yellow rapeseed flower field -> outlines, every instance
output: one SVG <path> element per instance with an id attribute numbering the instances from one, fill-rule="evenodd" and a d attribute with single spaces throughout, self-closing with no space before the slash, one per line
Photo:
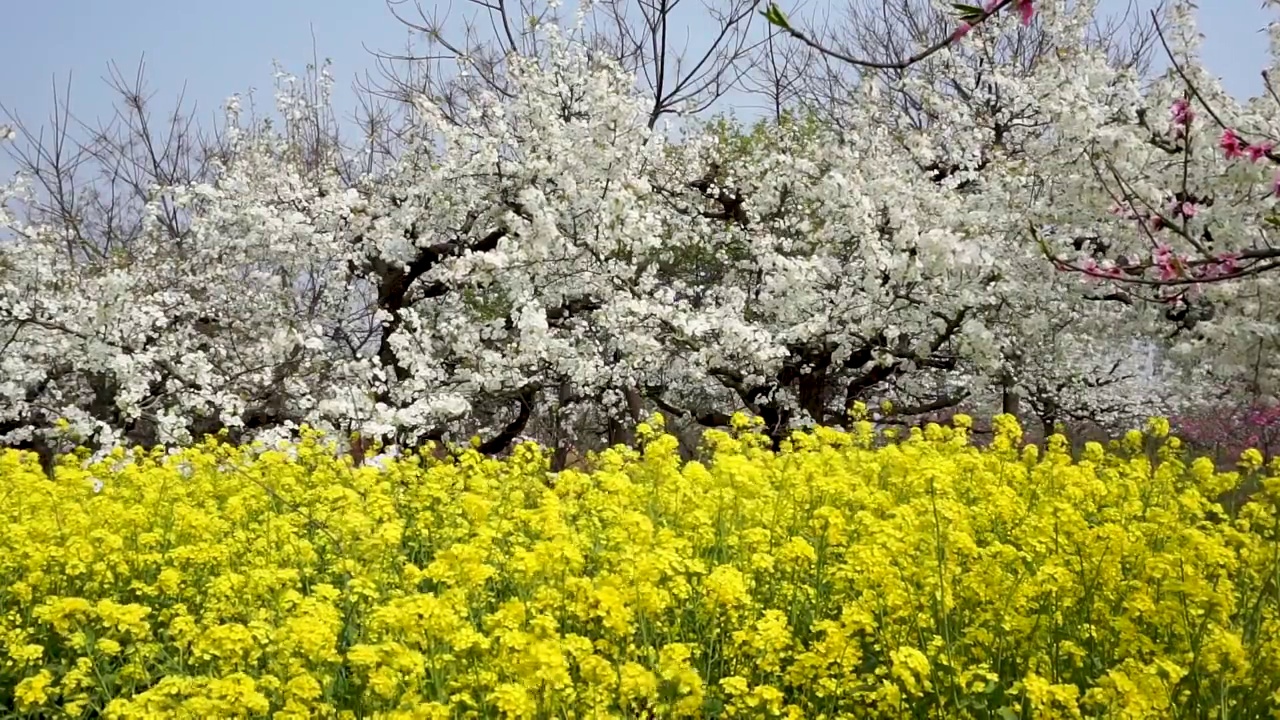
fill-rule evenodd
<path id="1" fill-rule="evenodd" d="M 443 460 L 424 453 L 357 468 L 316 433 L 280 447 L 235 447 L 212 440 L 176 453 L 119 451 L 104 460 L 65 457 L 50 481 L 29 454 L 0 452 L 0 714 L 6 717 L 541 718 L 1280 718 L 1280 482 L 1257 454 L 1245 456 L 1239 473 L 1218 473 L 1207 460 L 1187 461 L 1159 421 L 1108 448 L 1093 444 L 1073 460 L 1062 437 L 1025 449 L 1014 418 L 1002 415 L 991 447 L 973 447 L 963 415 L 950 427 L 931 426 L 890 443 L 879 442 L 866 422 L 850 433 L 826 429 L 796 434 L 778 453 L 741 418 L 734 431 L 710 433 L 701 461 L 684 463 L 658 422 L 641 426 L 642 448 L 604 451 L 586 471 L 550 472 L 547 454 L 528 444 L 503 461 L 469 451 Z M 1247 480 L 1262 485 L 1249 502 L 1226 509 L 1215 500 Z"/>

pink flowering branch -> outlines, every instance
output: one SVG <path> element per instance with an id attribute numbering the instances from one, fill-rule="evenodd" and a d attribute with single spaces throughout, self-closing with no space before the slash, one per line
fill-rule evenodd
<path id="1" fill-rule="evenodd" d="M 1133 204 L 1117 201 L 1112 213 L 1136 220 L 1148 234 L 1165 229 L 1190 241 L 1201 254 L 1199 258 L 1176 253 L 1168 243 L 1152 235 L 1153 247 L 1150 262 L 1122 257 L 1116 261 L 1094 258 L 1073 261 L 1058 256 L 1040 236 L 1034 226 L 1029 229 L 1046 258 L 1060 271 L 1077 272 L 1093 279 L 1114 281 L 1119 283 L 1160 287 L 1197 286 L 1202 284 L 1239 279 L 1280 268 L 1280 248 L 1255 248 L 1234 252 L 1211 253 L 1204 244 L 1193 238 L 1169 218 L 1159 212 L 1141 213 Z M 1198 212 L 1196 199 L 1185 195 L 1173 197 L 1170 204 L 1174 214 L 1190 217 Z"/>
<path id="2" fill-rule="evenodd" d="M 1159 15 L 1157 10 L 1152 10 L 1151 15 L 1156 33 L 1161 45 L 1170 61 L 1172 66 L 1194 97 L 1205 109 L 1217 125 L 1226 131 L 1227 126 L 1217 114 L 1209 103 L 1203 98 L 1177 58 L 1168 43 L 1163 32 Z"/>
<path id="3" fill-rule="evenodd" d="M 1275 161 L 1280 159 L 1272 153 L 1275 143 L 1270 141 L 1262 141 L 1251 143 L 1246 141 L 1235 129 L 1229 127 L 1224 129 L 1219 142 L 1219 147 L 1227 159 L 1242 159 L 1247 157 L 1249 161 L 1255 163 L 1265 158 Z"/>
<path id="4" fill-rule="evenodd" d="M 1034 14 L 1033 0 L 989 0 L 983 8 L 971 7 L 958 27 L 949 35 L 915 54 L 896 60 L 876 60 L 856 57 L 834 49 L 824 46 L 799 29 L 793 27 L 776 4 L 772 4 L 762 14 L 772 24 L 809 47 L 825 55 L 855 66 L 876 69 L 904 69 L 918 63 L 957 42 L 971 31 L 1005 8 L 1012 6 L 1019 11 L 1023 24 L 1029 24 Z"/>
<path id="5" fill-rule="evenodd" d="M 1213 199 L 1199 197 L 1188 192 L 1184 181 L 1183 191 L 1170 195 L 1162 210 L 1142 201 L 1142 208 L 1135 201 L 1136 196 L 1113 166 L 1108 165 L 1109 174 L 1123 192 L 1123 197 L 1113 195 L 1112 214 L 1134 221 L 1150 240 L 1153 248 L 1150 262 L 1119 258 L 1117 262 L 1099 262 L 1092 258 L 1076 262 L 1066 261 L 1045 250 L 1049 258 L 1059 270 L 1079 272 L 1091 278 L 1158 287 L 1188 286 L 1192 289 L 1204 283 L 1238 279 L 1280 268 L 1280 251 L 1270 248 L 1260 248 L 1234 253 L 1211 252 L 1207 244 L 1212 242 L 1207 229 L 1201 239 L 1187 231 L 1186 222 L 1199 214 L 1202 205 L 1213 205 Z M 1226 130 L 1218 146 L 1230 157 L 1249 158 L 1255 162 L 1267 156 L 1274 144 L 1268 142 L 1247 143 L 1234 131 Z M 1177 99 L 1170 108 L 1173 135 L 1186 138 L 1194 114 L 1187 99 Z M 1193 247 L 1200 257 L 1174 253 L 1166 234 L 1180 237 Z M 1177 297 L 1163 296 L 1158 301 L 1169 302 Z M 1104 178 L 1095 165 L 1100 182 Z M 1280 193 L 1280 179 L 1276 191 Z"/>
<path id="6" fill-rule="evenodd" d="M 1280 249 L 1256 249 L 1233 253 L 1224 253 L 1211 259 L 1191 259 L 1184 255 L 1180 256 L 1158 249 L 1152 262 L 1101 263 L 1091 259 L 1074 262 L 1056 256 L 1042 243 L 1048 257 L 1060 270 L 1077 272 L 1093 278 L 1152 286 L 1189 286 L 1238 279 L 1280 268 Z M 1145 277 L 1154 270 L 1158 277 Z"/>
<path id="7" fill-rule="evenodd" d="M 1109 163 L 1107 168 L 1112 178 L 1124 194 L 1123 199 L 1112 193 L 1112 197 L 1116 204 L 1112 212 L 1122 217 L 1138 221 L 1140 227 L 1155 248 L 1162 242 L 1155 233 L 1166 230 L 1183 238 L 1198 252 L 1204 257 L 1212 258 L 1213 254 L 1202 241 L 1186 231 L 1185 221 L 1198 214 L 1202 199 L 1188 194 L 1185 184 L 1182 191 L 1171 196 L 1166 206 L 1169 215 L 1181 216 L 1185 224 L 1179 224 L 1158 209 L 1143 201 L 1146 212 L 1141 212 L 1134 201 L 1137 196 L 1127 184 L 1113 165 Z M 1102 182 L 1101 174 L 1095 164 L 1095 173 Z M 1212 205 L 1211 199 L 1202 201 Z"/>
<path id="8" fill-rule="evenodd" d="M 1210 117 L 1223 131 L 1220 146 L 1228 158 L 1248 157 L 1255 162 L 1264 157 L 1280 163 L 1280 157 L 1273 153 L 1274 143 L 1267 141 L 1255 143 L 1248 143 L 1216 113 L 1212 106 L 1201 94 L 1170 47 L 1163 32 L 1157 11 L 1153 10 L 1151 14 L 1155 31 L 1163 49 L 1173 68 L 1193 96 L 1207 112 Z M 1183 125 L 1190 122 L 1193 116 L 1188 113 L 1183 118 Z M 1175 126 L 1179 120 L 1175 115 Z M 1268 80 L 1264 71 L 1264 81 Z M 1187 108 L 1186 101 L 1182 101 Z"/>

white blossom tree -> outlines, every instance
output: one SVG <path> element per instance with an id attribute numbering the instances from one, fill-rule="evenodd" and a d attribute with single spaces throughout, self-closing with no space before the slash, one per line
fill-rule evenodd
<path id="1" fill-rule="evenodd" d="M 1280 107 L 1273 87 L 1280 23 L 1268 27 L 1273 41 L 1271 66 L 1264 70 L 1265 93 L 1242 102 L 1231 96 L 1203 66 L 1191 4 L 1177 3 L 1159 20 L 1159 42 L 1173 65 L 1133 105 L 1129 121 L 1105 133 L 1059 118 L 1064 138 L 1080 147 L 1079 162 L 1062 172 L 1074 186 L 1071 203 L 1063 203 L 1054 215 L 1055 229 L 1038 237 L 1050 259 L 1062 270 L 1096 287 L 1096 295 L 1115 298 L 1132 306 L 1134 314 L 1146 316 L 1153 330 L 1164 320 L 1158 343 L 1172 360 L 1203 372 L 1215 396 L 1235 396 L 1242 402 L 1275 401 L 1279 367 L 1271 360 L 1276 350 L 1277 284 L 1280 254 L 1276 247 L 1276 143 L 1280 138 L 1276 120 Z"/>
<path id="2" fill-rule="evenodd" d="M 1016 0 L 982 11 L 981 23 L 906 63 L 921 75 L 865 75 L 827 112 L 783 113 L 754 127 L 687 117 L 675 128 L 657 86 L 602 49 L 585 9 L 569 27 L 539 22 L 528 52 L 505 52 L 456 98 L 418 93 L 390 139 L 372 132 L 354 148 L 329 138 L 323 93 L 282 76 L 277 101 L 281 126 L 248 116 L 234 99 L 207 169 L 148 188 L 126 251 L 66 251 L 78 228 L 69 214 L 23 214 L 40 192 L 8 186 L 0 260 L 0 441 L 37 445 L 68 434 L 94 442 L 177 442 L 224 429 L 242 436 L 287 432 L 302 421 L 404 444 L 478 436 L 481 450 L 497 453 L 530 434 L 565 453 L 571 443 L 627 441 L 625 428 L 654 407 L 714 427 L 742 408 L 761 416 L 775 442 L 807 423 L 840 424 L 857 404 L 892 400 L 897 418 L 966 405 L 995 410 L 1018 396 L 1046 426 L 1073 418 L 1125 424 L 1165 409 L 1178 393 L 1125 353 L 1163 327 L 1130 294 L 1055 271 L 1043 254 L 1056 246 L 1110 253 L 1133 224 L 1114 215 L 1107 177 L 1150 178 L 1177 154 L 1150 141 L 1150 107 L 1167 107 L 1168 82 L 1146 89 L 1134 64 L 1117 63 L 1079 3 L 1036 1 L 1034 17 L 1046 49 L 1030 63 L 991 64 L 989 56 L 1024 20 Z M 936 83 L 943 72 L 957 74 L 962 93 Z M 1259 171 L 1238 162 L 1225 175 Z M 1230 342 L 1202 333 L 1197 343 Z"/>

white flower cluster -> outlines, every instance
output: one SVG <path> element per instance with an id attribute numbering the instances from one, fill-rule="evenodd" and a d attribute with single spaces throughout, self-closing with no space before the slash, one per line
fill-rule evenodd
<path id="1" fill-rule="evenodd" d="M 1270 220 L 1272 202 L 1245 191 L 1268 185 L 1260 166 L 1224 160 L 1203 121 L 1194 127 L 1196 153 L 1171 153 L 1151 136 L 1168 136 L 1162 116 L 1180 91 L 1170 79 L 1145 92 L 1137 77 L 1090 50 L 1045 55 L 1031 67 L 984 64 L 986 32 L 926 61 L 955 74 L 953 87 L 912 86 L 924 108 L 906 108 L 876 80 L 838 109 L 839 124 L 796 118 L 753 128 L 687 121 L 679 141 L 650 124 L 634 78 L 549 29 L 544 58 L 512 58 L 503 95 L 477 96 L 460 126 L 423 101 L 404 151 L 391 168 L 352 181 L 302 164 L 286 131 L 239 125 L 239 101 L 228 102 L 233 148 L 209 183 L 166 189 L 189 223 L 179 239 L 162 231 L 157 200 L 140 239 L 118 258 L 76 247 L 73 227 L 0 217 L 13 240 L 0 247 L 0 442 L 52 431 L 102 443 L 179 441 L 222 429 L 274 438 L 301 423 L 382 436 L 400 444 L 476 433 L 498 449 L 533 427 L 563 428 L 590 411 L 634 418 L 638 407 L 687 412 L 710 425 L 745 407 L 779 431 L 809 421 L 841 422 L 854 402 L 893 397 L 899 406 L 937 407 L 1010 389 L 1056 418 L 1130 419 L 1163 409 L 1177 388 L 1123 357 L 1134 342 L 1159 330 L 1140 306 L 1098 298 L 1104 288 L 1053 268 L 1041 246 L 1088 236 L 1136 253 L 1150 238 L 1112 210 L 1117 196 L 1163 208 L 1180 188 L 1217 199 L 1184 224 L 1187 238 L 1210 226 L 1222 253 L 1253 242 Z M 1274 278 L 1204 291 L 1226 310 L 1194 342 L 1213 344 L 1215 361 L 1242 372 L 1253 346 L 1275 338 Z M 1262 100 L 1236 107 L 1199 69 L 1207 96 L 1237 125 L 1263 137 L 1276 130 L 1280 113 Z M 1046 1 L 1036 7 L 1058 47 L 1083 48 L 1081 17 Z M 280 111 L 293 121 L 307 115 L 303 94 L 285 92 Z M 1194 156 L 1190 182 L 1178 180 L 1183 155 Z M 936 120 L 920 127 L 907 115 L 918 111 Z"/>

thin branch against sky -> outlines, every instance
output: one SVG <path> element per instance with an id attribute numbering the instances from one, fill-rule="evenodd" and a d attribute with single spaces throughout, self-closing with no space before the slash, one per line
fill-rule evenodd
<path id="1" fill-rule="evenodd" d="M 335 102 L 340 113 L 349 114 L 357 109 L 357 96 L 348 86 L 366 72 L 376 72 L 376 62 L 369 49 L 394 50 L 405 47 L 406 29 L 388 10 L 384 0 L 317 0 L 302 5 L 281 0 L 226 0 L 216 3 L 175 3 L 163 0 L 116 0 L 107 4 L 90 0 L 65 0 L 55 3 L 18 3 L 6 12 L 0 35 L 0 103 L 39 127 L 53 109 L 55 88 L 64 93 L 70 76 L 72 109 L 81 120 L 91 122 L 110 116 L 116 97 L 104 80 L 113 61 L 124 68 L 136 65 L 145 54 L 149 87 L 155 90 L 157 106 L 163 107 L 185 91 L 187 101 L 210 122 L 219 116 L 226 97 L 256 88 L 263 102 L 270 103 L 273 60 L 299 75 L 316 54 L 331 59 L 339 80 Z M 1235 94 L 1248 97 L 1263 90 L 1258 72 L 1266 60 L 1268 14 L 1253 1 L 1231 0 L 1233 12 L 1200 12 L 1207 64 Z M 786 4 L 789 10 L 803 8 L 798 17 L 826 14 L 828 4 L 836 18 L 844 0 L 810 0 Z M 1141 13 L 1157 5 L 1159 0 L 1102 0 L 1102 12 L 1121 12 L 1132 2 Z M 0 173 L 9 174 L 8 161 L 0 158 Z M 464 11 L 464 0 L 453 0 L 453 10 Z M 759 108 L 741 108 L 747 114 L 759 114 Z"/>

